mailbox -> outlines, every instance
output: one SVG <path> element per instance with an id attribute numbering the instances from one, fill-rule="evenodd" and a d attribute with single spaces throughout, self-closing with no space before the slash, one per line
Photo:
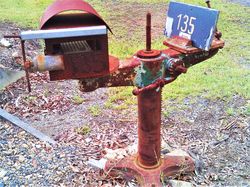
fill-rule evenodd
<path id="1" fill-rule="evenodd" d="M 108 25 L 106 23 L 91 5 L 81 0 L 57 0 L 47 8 L 42 17 L 40 23 L 40 31 L 28 31 L 21 33 L 21 40 L 38 39 L 44 39 L 45 43 L 45 48 L 44 52 L 45 56 L 33 60 L 33 67 L 39 67 L 41 68 L 36 70 L 49 70 L 50 80 L 76 79 L 101 77 L 110 74 L 111 71 L 119 66 L 117 61 L 117 66 L 109 64 L 108 46 L 108 30 L 112 32 Z"/>

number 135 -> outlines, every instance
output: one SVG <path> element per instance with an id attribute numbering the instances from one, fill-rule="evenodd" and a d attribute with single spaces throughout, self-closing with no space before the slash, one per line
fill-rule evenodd
<path id="1" fill-rule="evenodd" d="M 194 26 L 193 21 L 197 19 L 194 17 L 190 17 L 187 15 L 179 14 L 181 15 L 176 16 L 179 18 L 177 28 L 178 31 L 179 29 L 183 32 L 186 32 L 191 35 L 193 34 L 195 28 L 195 24 Z M 180 25 L 183 20 L 184 25 L 180 26 Z"/>

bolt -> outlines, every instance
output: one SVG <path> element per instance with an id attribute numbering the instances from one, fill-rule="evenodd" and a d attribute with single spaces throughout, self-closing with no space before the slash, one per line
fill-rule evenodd
<path id="1" fill-rule="evenodd" d="M 176 71 L 182 73 L 186 73 L 187 72 L 187 68 L 181 65 L 180 65 L 176 67 L 175 70 Z"/>
<path id="2" fill-rule="evenodd" d="M 151 51 L 151 13 L 147 13 L 147 17 L 146 28 L 146 51 Z"/>

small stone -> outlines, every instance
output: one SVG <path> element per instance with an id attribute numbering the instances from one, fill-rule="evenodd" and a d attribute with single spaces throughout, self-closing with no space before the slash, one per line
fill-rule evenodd
<path id="1" fill-rule="evenodd" d="M 25 131 L 21 131 L 20 133 L 19 131 L 19 135 L 25 135 Z"/>
<path id="2" fill-rule="evenodd" d="M 185 157 L 190 155 L 186 152 L 180 149 L 177 149 L 173 151 L 167 154 L 167 155 L 172 156 L 182 156 Z"/>
<path id="3" fill-rule="evenodd" d="M 17 53 L 19 52 L 14 52 L 13 54 L 12 52 L 12 57 L 15 58 L 21 58 L 19 54 Z"/>
<path id="4" fill-rule="evenodd" d="M 108 159 L 112 160 L 116 158 L 117 156 L 116 152 L 114 152 L 114 151 L 110 149 L 107 149 L 105 150 L 107 154 L 104 156 L 107 160 Z"/>
<path id="5" fill-rule="evenodd" d="M 72 166 L 70 166 L 73 172 L 79 173 L 80 172 L 79 168 L 71 165 Z"/>
<path id="6" fill-rule="evenodd" d="M 65 158 L 66 156 L 66 154 L 64 153 L 60 153 L 60 158 Z"/>
<path id="7" fill-rule="evenodd" d="M 172 151 L 173 151 L 172 147 L 168 145 L 165 141 L 163 141 L 161 142 L 162 152 L 161 150 L 162 154 L 166 154 L 171 152 Z"/>
<path id="8" fill-rule="evenodd" d="M 3 181 L 6 181 L 10 178 L 6 176 L 6 177 L 3 178 Z"/>
<path id="9" fill-rule="evenodd" d="M 93 140 L 90 138 L 86 138 L 85 141 L 87 143 L 89 143 Z"/>
<path id="10" fill-rule="evenodd" d="M 174 187 L 193 187 L 192 183 L 187 182 L 183 181 L 175 180 L 170 180 L 168 181 L 171 186 Z"/>
<path id="11" fill-rule="evenodd" d="M 138 145 L 136 144 L 132 144 L 134 145 L 129 146 L 126 148 L 127 150 L 128 155 L 132 155 L 136 154 Z"/>
<path id="12" fill-rule="evenodd" d="M 30 147 L 26 144 L 21 145 L 24 147 L 22 148 L 28 148 Z"/>
<path id="13" fill-rule="evenodd" d="M 19 155 L 19 162 L 24 162 L 25 161 L 25 157 L 23 155 Z"/>
<path id="14" fill-rule="evenodd" d="M 38 149 L 42 148 L 41 147 L 41 145 L 38 144 L 34 146 L 37 148 Z"/>
<path id="15" fill-rule="evenodd" d="M 3 178 L 7 173 L 7 171 L 1 168 L 0 169 L 0 178 Z"/>
<path id="16" fill-rule="evenodd" d="M 26 179 L 30 179 L 32 176 L 32 174 L 25 176 Z"/>
<path id="17" fill-rule="evenodd" d="M 104 169 L 107 161 L 106 159 L 102 158 L 101 160 L 89 159 L 91 160 L 87 161 L 87 164 L 93 167 L 100 169 Z"/>
<path id="18" fill-rule="evenodd" d="M 0 41 L 0 45 L 4 47 L 8 47 L 7 48 L 11 47 L 11 43 L 4 38 L 3 37 Z"/>

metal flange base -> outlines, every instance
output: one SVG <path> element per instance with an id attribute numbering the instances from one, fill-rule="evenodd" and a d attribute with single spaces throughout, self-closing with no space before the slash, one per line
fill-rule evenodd
<path id="1" fill-rule="evenodd" d="M 132 179 L 136 178 L 140 186 L 147 187 L 159 187 L 164 186 L 162 182 L 165 177 L 176 176 L 190 173 L 195 171 L 195 165 L 193 159 L 189 156 L 166 156 L 160 160 L 158 165 L 155 167 L 150 167 L 152 168 L 142 166 L 138 163 L 137 159 L 137 155 L 131 156 L 118 161 L 108 161 L 106 165 L 104 170 L 111 176 L 117 176 L 122 177 L 125 179 Z"/>

